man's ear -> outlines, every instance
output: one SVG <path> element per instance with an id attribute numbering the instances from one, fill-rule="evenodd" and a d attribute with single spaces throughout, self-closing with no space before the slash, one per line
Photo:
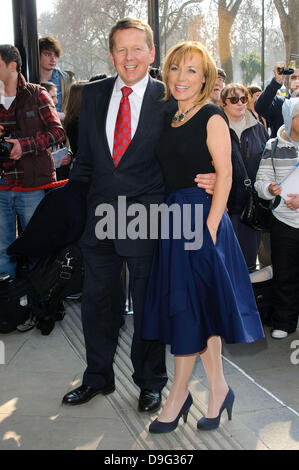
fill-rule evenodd
<path id="1" fill-rule="evenodd" d="M 152 65 L 155 59 L 155 47 L 154 45 L 150 51 L 150 64 L 148 65 Z"/>
<path id="2" fill-rule="evenodd" d="M 8 64 L 8 68 L 10 72 L 16 72 L 17 67 L 17 63 L 13 61 Z"/>
<path id="3" fill-rule="evenodd" d="M 111 64 L 114 66 L 115 66 L 113 54 L 110 52 L 109 51 L 109 56 Z"/>

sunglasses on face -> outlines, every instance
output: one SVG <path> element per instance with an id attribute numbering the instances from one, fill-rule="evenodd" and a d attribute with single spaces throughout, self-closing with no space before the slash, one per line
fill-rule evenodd
<path id="1" fill-rule="evenodd" d="M 240 100 L 242 104 L 246 104 L 248 102 L 248 98 L 246 96 L 242 96 L 240 97 L 229 97 L 226 99 L 230 100 L 231 104 L 237 104 Z"/>

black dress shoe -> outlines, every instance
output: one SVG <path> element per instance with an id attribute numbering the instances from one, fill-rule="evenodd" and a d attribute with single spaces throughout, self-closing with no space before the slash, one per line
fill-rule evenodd
<path id="1" fill-rule="evenodd" d="M 140 394 L 139 401 L 139 411 L 143 412 L 144 411 L 148 411 L 152 412 L 156 411 L 160 408 L 161 404 L 161 392 L 159 391 L 155 391 L 146 389 L 142 389 Z"/>
<path id="2" fill-rule="evenodd" d="M 93 388 L 89 386 L 82 384 L 81 386 L 68 393 L 64 396 L 62 401 L 64 404 L 75 405 L 79 405 L 87 402 L 95 396 L 99 394 L 106 395 L 115 392 L 115 385 L 113 385 L 98 389 L 99 388 Z"/>

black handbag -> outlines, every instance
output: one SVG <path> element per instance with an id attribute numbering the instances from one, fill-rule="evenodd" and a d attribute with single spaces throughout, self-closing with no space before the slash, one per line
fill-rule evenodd
<path id="1" fill-rule="evenodd" d="M 246 190 L 246 200 L 244 206 L 240 215 L 241 222 L 247 225 L 256 230 L 263 231 L 269 231 L 271 226 L 272 212 L 273 205 L 274 200 L 267 200 L 260 198 L 255 190 L 249 177 L 242 157 L 238 154 L 239 161 L 243 169 L 245 177 L 244 182 Z M 273 162 L 273 156 L 275 152 L 277 145 L 277 139 L 275 139 L 272 144 L 271 153 L 271 158 L 275 176 L 276 178 L 276 174 Z"/>

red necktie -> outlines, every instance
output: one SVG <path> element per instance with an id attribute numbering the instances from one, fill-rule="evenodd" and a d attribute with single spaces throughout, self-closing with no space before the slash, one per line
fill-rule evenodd
<path id="1" fill-rule="evenodd" d="M 131 112 L 130 108 L 129 95 L 134 91 L 128 87 L 123 87 L 121 90 L 123 95 L 121 99 L 117 117 L 115 127 L 114 136 L 113 153 L 112 157 L 116 168 L 124 153 L 131 141 Z"/>

